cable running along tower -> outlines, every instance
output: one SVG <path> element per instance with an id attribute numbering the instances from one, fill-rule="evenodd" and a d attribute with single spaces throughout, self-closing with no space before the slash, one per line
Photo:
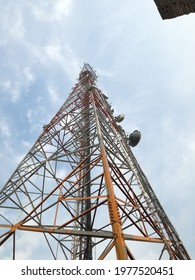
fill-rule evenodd
<path id="1" fill-rule="evenodd" d="M 0 257 L 13 259 L 22 258 L 22 252 L 29 248 L 33 255 L 29 255 L 29 258 L 42 259 L 76 259 L 81 260 L 100 259 L 126 259 L 147 258 L 149 251 L 152 259 L 190 259 L 176 231 L 167 216 L 132 152 L 127 134 L 117 123 L 122 116 L 114 117 L 112 107 L 108 104 L 108 99 L 96 85 L 97 75 L 89 65 L 85 64 L 79 76 L 78 82 L 63 105 L 48 125 L 44 126 L 42 134 L 21 162 L 0 192 Z"/>

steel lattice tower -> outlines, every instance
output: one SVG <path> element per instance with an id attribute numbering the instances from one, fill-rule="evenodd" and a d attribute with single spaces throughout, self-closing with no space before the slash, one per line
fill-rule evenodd
<path id="1" fill-rule="evenodd" d="M 24 232 L 29 234 L 28 246 L 32 246 L 31 242 L 33 238 L 41 239 L 39 254 L 34 257 L 40 259 L 42 252 L 46 252 L 47 258 L 60 259 L 122 259 L 135 259 L 138 252 L 144 246 L 153 250 L 156 259 L 190 259 L 176 231 L 167 216 L 132 152 L 125 131 L 119 126 L 106 97 L 96 85 L 97 75 L 89 65 L 85 64 L 80 74 L 78 82 L 63 105 L 48 125 L 44 126 L 44 130 L 34 145 L 21 162 L 0 192 L 0 250 L 10 254 L 10 258 L 17 259 L 18 242 Z"/>

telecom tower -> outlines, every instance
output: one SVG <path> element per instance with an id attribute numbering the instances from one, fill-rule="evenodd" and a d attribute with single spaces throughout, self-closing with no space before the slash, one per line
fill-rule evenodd
<path id="1" fill-rule="evenodd" d="M 19 251 L 27 249 L 22 246 L 23 235 L 29 234 L 28 245 L 33 250 L 32 240 L 36 240 L 40 245 L 33 258 L 90 260 L 91 259 L 115 259 L 124 260 L 128 259 L 145 258 L 143 254 L 150 251 L 152 259 L 190 259 L 190 258 L 179 237 L 156 196 L 133 154 L 130 146 L 135 146 L 139 139 L 140 135 L 137 131 L 129 137 L 118 123 L 123 116 L 114 117 L 114 113 L 105 94 L 96 86 L 97 75 L 88 64 L 84 64 L 77 83 L 67 99 L 58 112 L 44 128 L 42 133 L 34 145 L 21 162 L 0 192 L 0 254 L 4 254 L 5 258 L 17 259 Z"/>

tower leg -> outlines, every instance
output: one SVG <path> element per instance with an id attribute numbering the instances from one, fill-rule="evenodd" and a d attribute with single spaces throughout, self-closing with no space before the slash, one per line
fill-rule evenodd
<path id="1" fill-rule="evenodd" d="M 115 245 L 117 259 L 122 260 L 127 260 L 128 258 L 126 245 L 124 239 L 122 230 L 120 217 L 117 203 L 115 198 L 114 191 L 111 178 L 109 171 L 108 164 L 104 148 L 102 146 L 101 148 L 101 152 L 104 170 L 105 181 L 107 189 L 108 197 L 108 204 L 110 220 L 112 227 L 113 234 Z"/>
<path id="2" fill-rule="evenodd" d="M 107 190 L 108 200 L 108 206 L 110 221 L 112 228 L 113 236 L 115 244 L 115 247 L 117 259 L 122 260 L 127 260 L 128 258 L 126 245 L 124 239 L 122 230 L 121 223 L 118 206 L 115 197 L 111 176 L 109 170 L 108 162 L 106 154 L 101 130 L 96 108 L 95 103 L 95 98 L 93 98 L 94 106 L 94 110 L 96 122 L 97 132 L 99 140 L 101 154 L 104 172 L 104 177 Z"/>

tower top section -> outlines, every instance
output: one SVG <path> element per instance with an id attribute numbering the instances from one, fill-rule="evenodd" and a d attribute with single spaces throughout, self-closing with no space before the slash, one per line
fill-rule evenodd
<path id="1" fill-rule="evenodd" d="M 85 63 L 80 73 L 79 77 L 79 81 L 83 84 L 84 84 L 89 81 L 93 84 L 97 79 L 97 76 L 95 72 L 91 66 L 89 64 Z"/>

